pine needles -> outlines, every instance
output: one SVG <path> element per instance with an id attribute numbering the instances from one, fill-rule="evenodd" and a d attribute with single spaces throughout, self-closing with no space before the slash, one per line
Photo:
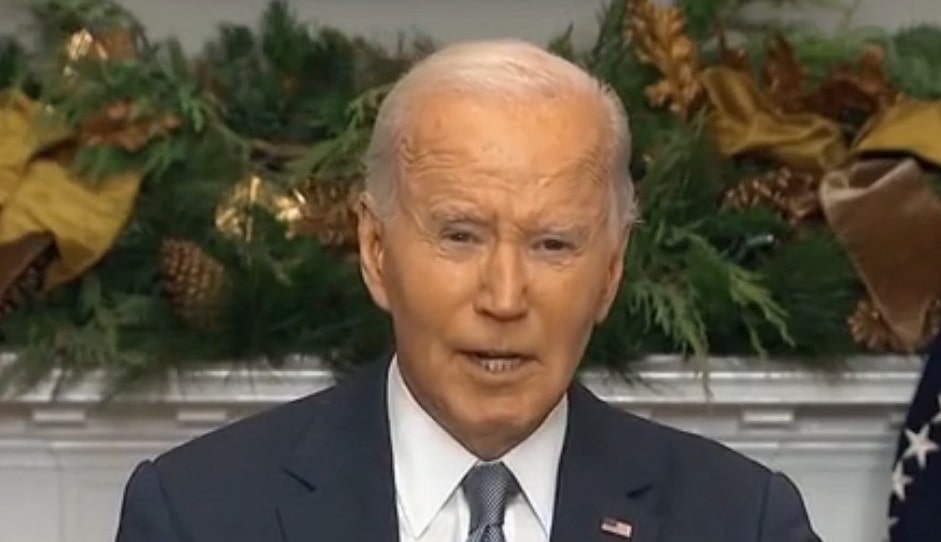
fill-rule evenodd
<path id="1" fill-rule="evenodd" d="M 783 309 L 758 273 L 743 266 L 727 250 L 728 244 L 712 238 L 713 222 L 724 222 L 714 209 L 724 186 L 718 156 L 699 119 L 686 128 L 668 131 L 670 138 L 654 158 L 639 187 L 638 198 L 643 215 L 633 231 L 625 264 L 623 292 L 613 321 L 621 323 L 630 319 L 638 321 L 629 331 L 604 327 L 599 331 L 597 341 L 602 344 L 617 344 L 605 334 L 625 333 L 643 338 L 634 349 L 648 353 L 676 352 L 700 357 L 712 354 L 730 353 L 742 348 L 741 338 L 746 336 L 748 350 L 766 354 L 761 325 L 766 325 L 775 331 L 779 343 L 790 343 Z M 629 350 L 618 355 L 629 356 Z"/>

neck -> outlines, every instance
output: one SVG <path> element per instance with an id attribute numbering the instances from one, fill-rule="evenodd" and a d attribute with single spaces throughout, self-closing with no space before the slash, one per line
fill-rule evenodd
<path id="1" fill-rule="evenodd" d="M 524 439 L 507 437 L 501 438 L 491 435 L 483 435 L 478 438 L 456 435 L 452 433 L 455 439 L 470 452 L 482 461 L 493 461 L 502 457 L 520 443 Z"/>

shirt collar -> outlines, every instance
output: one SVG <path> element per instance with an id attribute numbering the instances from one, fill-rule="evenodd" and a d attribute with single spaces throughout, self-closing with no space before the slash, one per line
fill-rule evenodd
<path id="1" fill-rule="evenodd" d="M 409 530 L 417 537 L 421 536 L 458 486 L 466 473 L 479 460 L 445 431 L 417 402 L 405 384 L 398 367 L 397 358 L 393 356 L 388 375 L 388 411 L 396 490 Z M 516 477 L 521 489 L 548 536 L 553 516 L 558 469 L 565 434 L 568 408 L 567 399 L 563 398 L 536 431 L 501 459 Z"/>
<path id="2" fill-rule="evenodd" d="M 568 404 L 567 399 L 564 395 L 562 400 L 557 404 L 544 421 L 529 437 L 507 453 L 502 459 L 515 476 L 530 505 L 538 517 L 547 537 L 550 533 L 554 511 L 558 469 L 566 431 Z"/>
<path id="3" fill-rule="evenodd" d="M 410 530 L 416 538 L 420 538 L 438 512 L 444 505 L 465 474 L 476 463 L 476 458 L 458 443 L 423 410 L 405 384 L 397 365 L 397 361 L 394 357 L 389 369 L 388 388 L 388 410 L 396 492 Z"/>

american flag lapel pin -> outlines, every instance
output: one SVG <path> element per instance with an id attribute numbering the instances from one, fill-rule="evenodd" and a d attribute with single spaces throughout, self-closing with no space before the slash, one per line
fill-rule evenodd
<path id="1" fill-rule="evenodd" d="M 633 527 L 630 523 L 613 518 L 605 517 L 602 522 L 600 527 L 603 532 L 626 539 L 632 538 Z"/>

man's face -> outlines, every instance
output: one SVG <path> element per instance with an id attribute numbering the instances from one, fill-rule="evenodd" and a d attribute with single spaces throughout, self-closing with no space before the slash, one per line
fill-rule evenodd
<path id="1" fill-rule="evenodd" d="M 605 318 L 621 277 L 624 239 L 608 225 L 611 193 L 604 149 L 608 144 L 603 110 L 582 97 L 545 98 L 514 107 L 450 94 L 430 96 L 409 124 L 399 150 L 401 178 L 392 215 L 384 225 L 364 206 L 359 230 L 364 276 L 375 301 L 392 315 L 401 372 L 419 403 L 448 431 L 478 454 L 501 454 L 535 429 L 565 393 L 587 345 L 594 324 Z"/>

